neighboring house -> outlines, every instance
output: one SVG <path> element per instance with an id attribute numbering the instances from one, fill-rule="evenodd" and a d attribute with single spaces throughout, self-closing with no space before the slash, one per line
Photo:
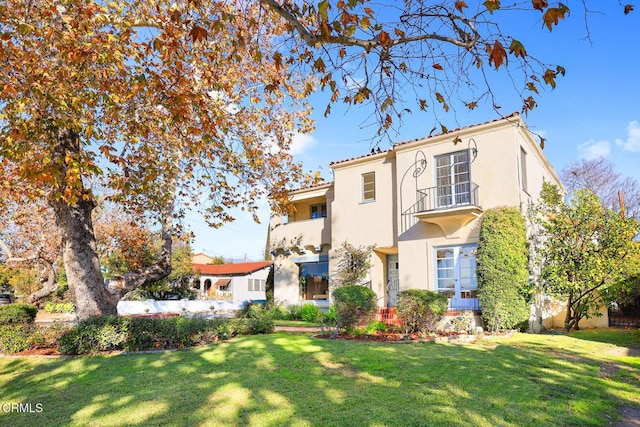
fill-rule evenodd
<path id="1" fill-rule="evenodd" d="M 192 255 L 191 260 L 192 264 L 212 264 L 215 262 L 215 258 L 210 256 L 203 253 L 197 253 Z"/>
<path id="2" fill-rule="evenodd" d="M 198 291 L 200 299 L 229 299 L 235 301 L 243 301 L 266 300 L 265 289 L 266 281 L 272 262 L 270 261 L 260 261 L 258 262 L 251 262 L 215 265 L 207 264 L 193 264 L 193 268 L 199 275 L 199 280 L 194 281 L 193 288 Z"/>
<path id="3" fill-rule="evenodd" d="M 272 216 L 270 224 L 270 246 L 275 266 L 274 299 L 290 304 L 313 303 L 321 306 L 329 303 L 329 281 L 336 262 L 335 252 L 345 241 L 355 246 L 375 245 L 368 280 L 382 307 L 395 307 L 399 291 L 414 288 L 437 291 L 449 297 L 449 311 L 480 309 L 477 296 L 476 264 L 475 260 L 481 217 L 486 209 L 502 206 L 519 207 L 523 213 L 536 201 L 544 181 L 562 186 L 558 177 L 544 156 L 537 141 L 517 113 L 505 118 L 433 136 L 395 144 L 391 149 L 331 163 L 335 180 L 290 192 L 294 212 L 287 216 Z"/>

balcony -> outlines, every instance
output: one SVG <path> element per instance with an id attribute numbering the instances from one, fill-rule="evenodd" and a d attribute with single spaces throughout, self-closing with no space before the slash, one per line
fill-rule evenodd
<path id="1" fill-rule="evenodd" d="M 402 232 L 406 231 L 419 221 L 434 224 L 440 227 L 447 237 L 456 237 L 459 230 L 471 221 L 481 215 L 483 211 L 479 206 L 478 199 L 478 187 L 475 183 L 466 183 L 421 189 L 417 190 L 417 202 L 402 213 Z"/>
<path id="2" fill-rule="evenodd" d="M 293 247 L 297 247 L 301 248 L 308 247 L 316 247 L 325 244 L 331 244 L 331 239 L 330 220 L 324 217 L 313 219 L 309 219 L 277 224 L 271 230 L 270 237 L 272 250 L 284 250 Z"/>

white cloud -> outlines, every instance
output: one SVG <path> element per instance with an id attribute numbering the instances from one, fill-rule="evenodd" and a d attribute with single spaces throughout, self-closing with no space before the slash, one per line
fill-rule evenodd
<path id="1" fill-rule="evenodd" d="M 292 142 L 290 148 L 290 153 L 293 155 L 299 155 L 303 153 L 308 149 L 315 145 L 317 141 L 311 134 L 305 134 L 297 133 L 292 137 Z"/>
<path id="2" fill-rule="evenodd" d="M 616 144 L 624 149 L 624 150 L 634 152 L 640 152 L 640 126 L 639 122 L 634 120 L 635 121 L 631 121 L 627 127 L 627 140 L 616 139 Z"/>
<path id="3" fill-rule="evenodd" d="M 586 160 L 590 160 L 602 157 L 609 157 L 611 150 L 611 143 L 608 141 L 602 141 L 588 140 L 578 146 L 578 150 L 580 154 L 580 158 Z"/>

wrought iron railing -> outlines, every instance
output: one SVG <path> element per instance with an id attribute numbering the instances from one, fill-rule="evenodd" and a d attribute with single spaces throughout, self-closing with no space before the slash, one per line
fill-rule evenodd
<path id="1" fill-rule="evenodd" d="M 478 191 L 478 185 L 474 183 L 465 183 L 449 186 L 431 187 L 417 190 L 417 202 L 402 213 L 402 232 L 406 231 L 418 222 L 414 215 L 418 213 L 459 208 L 465 206 L 479 206 Z"/>

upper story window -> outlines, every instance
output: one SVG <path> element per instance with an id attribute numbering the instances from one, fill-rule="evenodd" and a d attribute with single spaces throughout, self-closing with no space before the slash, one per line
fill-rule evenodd
<path id="1" fill-rule="evenodd" d="M 327 207 L 325 203 L 320 204 L 310 205 L 310 218 L 313 219 L 322 218 L 326 218 L 327 216 Z"/>
<path id="2" fill-rule="evenodd" d="M 375 172 L 368 173 L 362 174 L 362 201 L 365 202 L 375 201 L 376 197 L 375 190 Z"/>
<path id="3" fill-rule="evenodd" d="M 471 192 L 470 169 L 469 154 L 468 150 L 464 150 L 435 157 L 436 169 L 436 208 L 443 208 L 467 204 L 471 202 Z"/>
<path id="4" fill-rule="evenodd" d="M 520 154 L 520 168 L 521 176 L 522 188 L 525 192 L 528 190 L 527 173 L 527 154 L 525 150 L 521 147 Z"/>

